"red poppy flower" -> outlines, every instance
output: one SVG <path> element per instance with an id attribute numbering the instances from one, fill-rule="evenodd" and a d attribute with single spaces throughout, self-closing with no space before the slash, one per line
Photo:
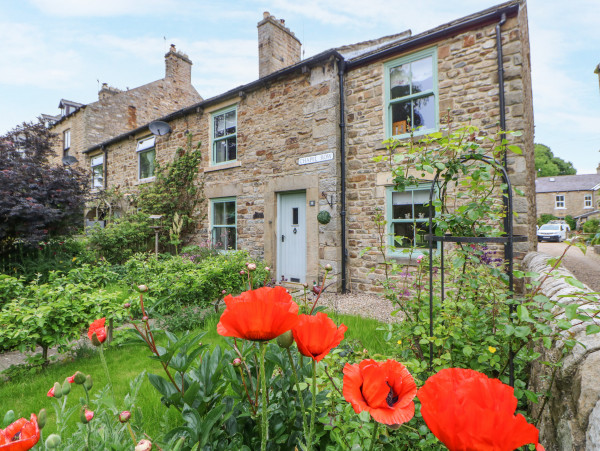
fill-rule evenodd
<path id="1" fill-rule="evenodd" d="M 100 318 L 102 319 L 95 320 L 90 326 L 88 331 L 88 335 L 89 339 L 93 341 L 93 336 L 95 332 L 97 339 L 100 343 L 104 342 L 107 336 L 105 327 L 105 318 Z"/>
<path id="2" fill-rule="evenodd" d="M 53 385 L 52 388 L 47 392 L 47 396 L 49 397 L 53 397 L 55 396 L 54 387 Z"/>
<path id="3" fill-rule="evenodd" d="M 21 418 L 8 426 L 5 430 L 0 429 L 0 450 L 5 451 L 25 451 L 30 449 L 40 440 L 40 432 L 35 414 L 31 414 L 30 422 L 24 418 Z"/>
<path id="4" fill-rule="evenodd" d="M 488 450 L 493 451 L 510 451 L 527 444 L 536 444 L 537 451 L 545 449 L 538 443 L 539 431 L 520 414 L 515 415 L 517 400 L 513 393 L 513 388 L 496 379 L 490 379 L 486 375 L 470 369 L 449 368 L 442 370 L 428 379 L 418 393 L 418 397 L 422 404 L 421 413 L 432 433 L 452 451 Z"/>
<path id="5" fill-rule="evenodd" d="M 388 360 L 384 362 L 377 362 L 371 359 L 366 359 L 359 363 L 352 365 L 347 362 L 344 368 L 343 389 L 344 397 L 353 407 L 357 414 L 366 409 L 377 422 L 390 425 L 399 425 L 413 419 L 415 408 L 413 400 L 417 392 L 415 381 L 405 366 L 394 360 Z"/>
<path id="6" fill-rule="evenodd" d="M 343 324 L 338 328 L 333 321 L 325 313 L 319 312 L 315 315 L 300 315 L 298 323 L 292 330 L 293 336 L 302 355 L 312 358 L 318 362 L 324 358 L 332 348 L 336 347 L 343 339 L 348 327 Z"/>
<path id="7" fill-rule="evenodd" d="M 220 335 L 256 341 L 267 341 L 275 338 L 295 326 L 298 320 L 298 306 L 292 299 L 291 295 L 281 286 L 272 287 L 265 287 L 244 292 L 235 298 L 229 295 L 224 298 L 226 307 L 217 326 L 217 331 Z"/>

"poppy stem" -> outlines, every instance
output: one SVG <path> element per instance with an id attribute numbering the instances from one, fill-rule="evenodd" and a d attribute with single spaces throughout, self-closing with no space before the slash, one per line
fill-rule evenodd
<path id="1" fill-rule="evenodd" d="M 267 438 L 268 434 L 267 400 L 266 396 L 267 392 L 266 382 L 265 365 L 264 365 L 266 350 L 266 343 L 262 342 L 260 344 L 261 351 L 260 354 L 260 372 L 262 391 L 262 428 L 261 447 L 261 451 L 266 451 Z"/>
<path id="2" fill-rule="evenodd" d="M 378 436 L 378 427 L 379 423 L 376 421 L 374 421 L 374 426 L 372 438 L 371 443 L 369 450 L 372 451 L 374 448 L 374 446 Z"/>
<path id="3" fill-rule="evenodd" d="M 109 373 L 108 368 L 103 351 L 103 344 L 101 343 L 99 347 L 99 351 L 101 362 L 106 375 L 110 391 L 113 401 L 114 402 L 116 402 L 116 399 L 114 395 L 112 382 L 111 381 Z"/>
<path id="4" fill-rule="evenodd" d="M 294 379 L 296 386 L 298 397 L 298 401 L 301 407 L 302 415 L 303 431 L 306 438 L 308 436 L 307 432 L 306 415 L 304 403 L 304 399 L 301 392 L 300 388 L 297 374 L 296 370 L 291 353 L 290 348 L 286 348 L 289 359 L 291 368 L 292 368 Z"/>
<path id="5" fill-rule="evenodd" d="M 316 360 L 312 359 L 312 401 L 311 418 L 309 428 L 309 433 L 307 443 L 308 450 L 312 448 L 312 439 L 313 435 L 315 418 L 316 404 Z"/>

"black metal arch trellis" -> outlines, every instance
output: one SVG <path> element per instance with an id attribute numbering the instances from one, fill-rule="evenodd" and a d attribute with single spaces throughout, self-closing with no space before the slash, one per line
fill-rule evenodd
<path id="1" fill-rule="evenodd" d="M 429 334 L 430 338 L 429 349 L 429 359 L 430 369 L 432 369 L 433 363 L 433 319 L 433 257 L 433 242 L 440 242 L 440 272 L 441 292 L 440 297 L 442 306 L 444 302 L 444 243 L 450 242 L 459 243 L 493 243 L 504 244 L 504 260 L 509 283 L 509 292 L 513 292 L 514 285 L 513 276 L 513 243 L 527 241 L 527 236 L 513 235 L 513 221 L 512 190 L 509 178 L 505 168 L 497 161 L 491 157 L 476 155 L 468 155 L 461 158 L 461 162 L 472 160 L 481 161 L 492 166 L 495 170 L 500 171 L 505 184 L 505 188 L 503 196 L 506 213 L 504 220 L 504 235 L 499 237 L 474 237 L 445 235 L 436 237 L 433 233 L 433 203 L 435 188 L 438 182 L 441 170 L 437 170 L 429 191 L 429 234 L 425 236 L 429 244 L 429 296 Z M 511 348 L 509 354 L 509 384 L 514 387 L 514 354 Z M 510 303 L 509 309 L 511 317 L 515 309 L 514 304 Z"/>

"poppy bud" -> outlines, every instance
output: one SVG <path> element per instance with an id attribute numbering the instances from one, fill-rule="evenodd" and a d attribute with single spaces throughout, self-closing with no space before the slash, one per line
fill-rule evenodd
<path id="1" fill-rule="evenodd" d="M 81 410 L 80 415 L 80 421 L 85 424 L 89 423 L 93 418 L 94 416 L 94 412 L 88 409 L 84 406 Z"/>
<path id="2" fill-rule="evenodd" d="M 39 412 L 37 418 L 38 426 L 40 430 L 43 429 L 46 424 L 47 418 L 47 414 L 46 409 L 42 408 Z"/>
<path id="3" fill-rule="evenodd" d="M 286 349 L 290 347 L 293 343 L 294 341 L 293 337 L 292 332 L 293 331 L 289 330 L 288 331 L 282 334 L 277 337 L 277 344 L 278 344 L 280 348 L 284 348 Z"/>
<path id="4" fill-rule="evenodd" d="M 85 381 L 83 385 L 84 385 L 85 389 L 90 390 L 93 386 L 93 381 L 91 375 L 86 375 Z"/>
<path id="5" fill-rule="evenodd" d="M 303 286 L 306 290 L 308 287 L 308 283 L 304 283 Z"/>
<path id="6" fill-rule="evenodd" d="M 255 271 L 256 269 L 256 264 L 252 263 L 251 263 L 247 265 L 248 270 L 251 271 Z"/>
<path id="7" fill-rule="evenodd" d="M 269 272 L 270 271 L 270 267 L 267 266 L 264 268 L 266 272 Z"/>
<path id="8" fill-rule="evenodd" d="M 224 295 L 228 292 L 226 290 L 222 290 L 221 294 L 222 292 L 222 295 Z"/>
<path id="9" fill-rule="evenodd" d="M 71 386 L 69 380 L 67 379 L 66 378 L 62 385 L 61 389 L 63 397 L 69 394 L 71 390 Z"/>
<path id="10" fill-rule="evenodd" d="M 325 267 L 325 271 L 328 272 L 332 270 L 332 265 L 330 264 L 326 264 Z"/>
<path id="11" fill-rule="evenodd" d="M 91 340 L 93 345 L 97 347 L 101 345 L 102 342 L 99 340 L 97 335 L 96 332 L 93 332 Z"/>
<path id="12" fill-rule="evenodd" d="M 76 384 L 80 385 L 84 384 L 86 380 L 86 376 L 82 372 L 78 371 L 73 375 L 73 380 Z"/>
<path id="13" fill-rule="evenodd" d="M 240 270 L 240 275 L 245 275 L 245 271 L 244 270 Z"/>
<path id="14" fill-rule="evenodd" d="M 142 439 L 135 447 L 134 451 L 150 451 L 152 448 L 152 444 L 149 440 L 145 439 Z"/>
<path id="15" fill-rule="evenodd" d="M 128 309 L 132 306 L 131 305 L 130 303 L 125 303 L 123 306 L 123 308 Z"/>
<path id="16" fill-rule="evenodd" d="M 239 367 L 242 363 L 242 362 L 240 358 L 235 358 L 232 363 L 233 366 L 235 367 Z"/>
<path id="17" fill-rule="evenodd" d="M 15 421 L 15 412 L 12 410 L 10 410 L 6 412 L 6 413 L 3 420 L 3 425 L 5 426 L 9 425 Z"/>
<path id="18" fill-rule="evenodd" d="M 122 411 L 118 416 L 119 421 L 122 423 L 127 423 L 129 420 L 131 416 L 131 413 L 128 411 Z"/>
<path id="19" fill-rule="evenodd" d="M 148 291 L 148 287 L 147 286 L 142 284 L 137 287 L 140 292 L 146 292 Z"/>
<path id="20" fill-rule="evenodd" d="M 58 399 L 62 397 L 62 387 L 60 383 L 56 381 L 53 387 L 54 392 L 53 390 L 54 397 Z"/>
<path id="21" fill-rule="evenodd" d="M 55 434 L 52 434 L 46 439 L 45 444 L 46 448 L 50 449 L 54 449 L 61 445 L 61 439 L 59 435 Z"/>
<path id="22" fill-rule="evenodd" d="M 142 321 L 147 322 L 149 319 L 150 318 L 146 315 L 145 314 L 142 318 Z"/>

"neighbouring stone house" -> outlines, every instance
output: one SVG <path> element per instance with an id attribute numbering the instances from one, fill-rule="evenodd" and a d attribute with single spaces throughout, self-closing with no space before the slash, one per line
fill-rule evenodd
<path id="1" fill-rule="evenodd" d="M 169 113 L 199 102 L 202 98 L 191 84 L 191 62 L 187 55 L 177 51 L 173 45 L 165 56 L 165 77 L 141 86 L 123 91 L 103 83 L 98 95 L 98 101 L 87 104 L 83 104 L 63 99 L 59 103 L 60 114 L 56 116 L 41 114 L 42 119 L 57 136 L 54 148 L 56 155 L 51 162 L 59 164 L 63 161 L 77 165 L 83 162 L 84 158 L 82 153 L 85 149 L 145 124 Z M 98 170 L 99 159 L 95 169 L 92 173 L 94 187 L 106 187 Z M 78 162 L 66 160 L 65 157 L 74 157 Z M 85 167 L 90 168 L 86 161 Z"/>
<path id="2" fill-rule="evenodd" d="M 169 125 L 170 133 L 154 136 L 146 123 L 84 150 L 88 167 L 102 156 L 104 185 L 127 191 L 153 181 L 154 159 L 161 163 L 174 159 L 177 147 L 186 147 L 186 134 L 202 144 L 203 158 L 200 170 L 207 200 L 207 219 L 197 227 L 197 240 L 211 239 L 215 247 L 244 249 L 268 262 L 274 269 L 278 280 L 310 283 L 322 274 L 324 264 L 332 264 L 339 289 L 378 290 L 372 279 L 377 276 L 378 256 L 373 253 L 359 254 L 365 247 L 373 245 L 377 231 L 373 217 L 376 207 L 388 213 L 388 233 L 420 234 L 418 228 L 397 226 L 403 219 L 394 217 L 393 204 L 417 208 L 424 202 L 419 187 L 408 191 L 409 198 L 394 195 L 387 167 L 372 160 L 385 151 L 382 141 L 392 136 L 405 138 L 407 121 L 423 125 L 423 133 L 440 130 L 440 117 L 449 110 L 456 123 L 472 122 L 485 133 L 495 133 L 499 122 L 505 119 L 506 129 L 524 132 L 514 143 L 521 146 L 524 154 L 508 157 L 508 170 L 513 186 L 528 193 L 515 199 L 514 233 L 529 236 L 519 253 L 535 247 L 535 218 L 533 120 L 527 16 L 525 0 L 514 0 L 413 36 L 410 31 L 374 40 L 332 49 L 301 61 L 301 43 L 284 23 L 266 12 L 258 25 L 259 79 L 159 118 Z M 321 210 L 331 213 L 331 222 L 322 225 L 316 218 Z"/>
<path id="3" fill-rule="evenodd" d="M 569 215 L 575 219 L 578 225 L 593 217 L 600 218 L 600 164 L 597 169 L 597 174 L 586 174 L 546 177 L 537 178 L 535 182 L 537 210 L 538 216 L 545 214 L 551 214 L 562 220 Z"/>

